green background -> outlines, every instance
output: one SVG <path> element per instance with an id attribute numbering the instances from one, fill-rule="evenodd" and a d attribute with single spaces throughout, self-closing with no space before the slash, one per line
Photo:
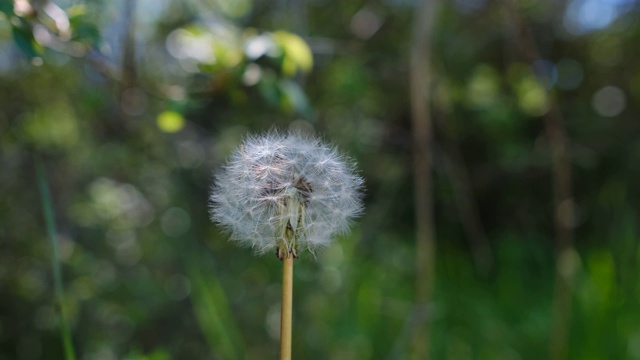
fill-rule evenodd
<path id="1" fill-rule="evenodd" d="M 278 352 L 281 265 L 275 256 L 258 256 L 227 241 L 227 235 L 208 220 L 208 195 L 213 173 L 246 134 L 272 129 L 314 131 L 354 159 L 366 183 L 365 212 L 350 232 L 314 257 L 306 253 L 295 262 L 293 352 L 296 359 L 404 359 L 410 357 L 412 336 L 427 326 L 432 359 L 547 359 L 557 326 L 567 325 L 566 359 L 640 359 L 639 174 L 640 25 L 636 0 L 510 1 L 441 1 L 430 34 L 431 111 L 433 123 L 432 163 L 435 242 L 435 285 L 424 320 L 414 302 L 416 282 L 416 231 L 409 60 L 415 23 L 421 5 L 418 0 L 342 1 L 163 0 L 81 1 L 1 1 L 0 6 L 0 359 L 71 359 L 61 339 L 66 337 L 77 359 L 276 359 Z M 572 197 L 562 204 L 575 214 L 564 221 L 574 239 L 559 262 L 554 224 L 553 153 L 544 125 L 554 107 L 565 130 Z M 570 311 L 553 315 L 556 274 L 567 277 Z M 61 314 L 55 286 L 64 290 Z"/>

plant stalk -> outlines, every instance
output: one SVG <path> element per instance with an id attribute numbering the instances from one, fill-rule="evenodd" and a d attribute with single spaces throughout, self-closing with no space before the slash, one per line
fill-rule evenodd
<path id="1" fill-rule="evenodd" d="M 55 293 L 55 300 L 54 304 L 59 308 L 60 314 L 60 322 L 59 324 L 64 352 L 66 360 L 75 360 L 76 358 L 73 346 L 71 332 L 65 306 L 65 299 L 62 281 L 62 272 L 60 262 L 58 256 L 58 246 L 56 238 L 57 233 L 51 196 L 44 167 L 42 161 L 39 157 L 35 159 L 36 173 L 45 222 L 48 236 L 51 246 L 52 269 Z"/>
<path id="2" fill-rule="evenodd" d="M 292 253 L 287 253 L 282 260 L 283 266 L 282 302 L 281 315 L 280 351 L 280 360 L 291 360 L 292 329 L 292 317 L 293 273 L 293 265 L 294 257 Z"/>

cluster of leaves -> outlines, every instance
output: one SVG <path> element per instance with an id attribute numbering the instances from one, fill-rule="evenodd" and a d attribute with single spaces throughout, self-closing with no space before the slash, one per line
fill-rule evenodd
<path id="1" fill-rule="evenodd" d="M 70 8 L 65 11 L 50 1 L 39 2 L 19 1 L 3 1 L 0 10 L 4 17 L 11 25 L 13 40 L 15 44 L 29 60 L 35 60 L 34 64 L 40 64 L 42 55 L 46 48 L 67 53 L 74 56 L 83 56 L 91 48 L 98 44 L 100 35 L 96 26 L 88 19 L 85 5 L 77 5 Z"/>
<path id="2" fill-rule="evenodd" d="M 237 106 L 248 104 L 252 99 L 256 89 L 264 101 L 274 109 L 279 109 L 289 114 L 297 114 L 307 117 L 311 117 L 311 107 L 304 92 L 296 80 L 296 76 L 311 71 L 313 64 L 311 50 L 301 37 L 292 33 L 282 30 L 271 32 L 260 32 L 254 29 L 241 29 L 231 24 L 222 23 L 208 24 L 199 22 L 183 26 L 172 31 L 167 38 L 169 52 L 177 59 L 185 70 L 194 74 L 211 77 L 208 89 L 214 93 L 225 93 L 231 102 Z"/>

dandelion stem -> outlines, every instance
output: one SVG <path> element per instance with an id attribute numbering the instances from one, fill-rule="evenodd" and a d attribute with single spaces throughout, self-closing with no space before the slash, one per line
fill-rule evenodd
<path id="1" fill-rule="evenodd" d="M 292 328 L 292 305 L 293 283 L 293 265 L 294 257 L 292 253 L 287 253 L 282 260 L 283 266 L 282 302 L 281 315 L 280 351 L 280 360 L 291 360 Z"/>

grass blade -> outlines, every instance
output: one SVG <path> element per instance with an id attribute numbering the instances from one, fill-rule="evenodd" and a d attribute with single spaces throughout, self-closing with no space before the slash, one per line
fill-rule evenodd
<path id="1" fill-rule="evenodd" d="M 66 360 L 75 360 L 76 358 L 71 338 L 70 328 L 67 319 L 64 303 L 64 294 L 62 280 L 62 273 L 58 255 L 58 245 L 56 239 L 56 227 L 51 197 L 44 167 L 40 158 L 36 158 L 36 172 L 38 185 L 47 232 L 51 244 L 52 252 L 52 267 L 55 292 L 55 302 L 60 312 L 60 329 L 63 345 Z"/>

